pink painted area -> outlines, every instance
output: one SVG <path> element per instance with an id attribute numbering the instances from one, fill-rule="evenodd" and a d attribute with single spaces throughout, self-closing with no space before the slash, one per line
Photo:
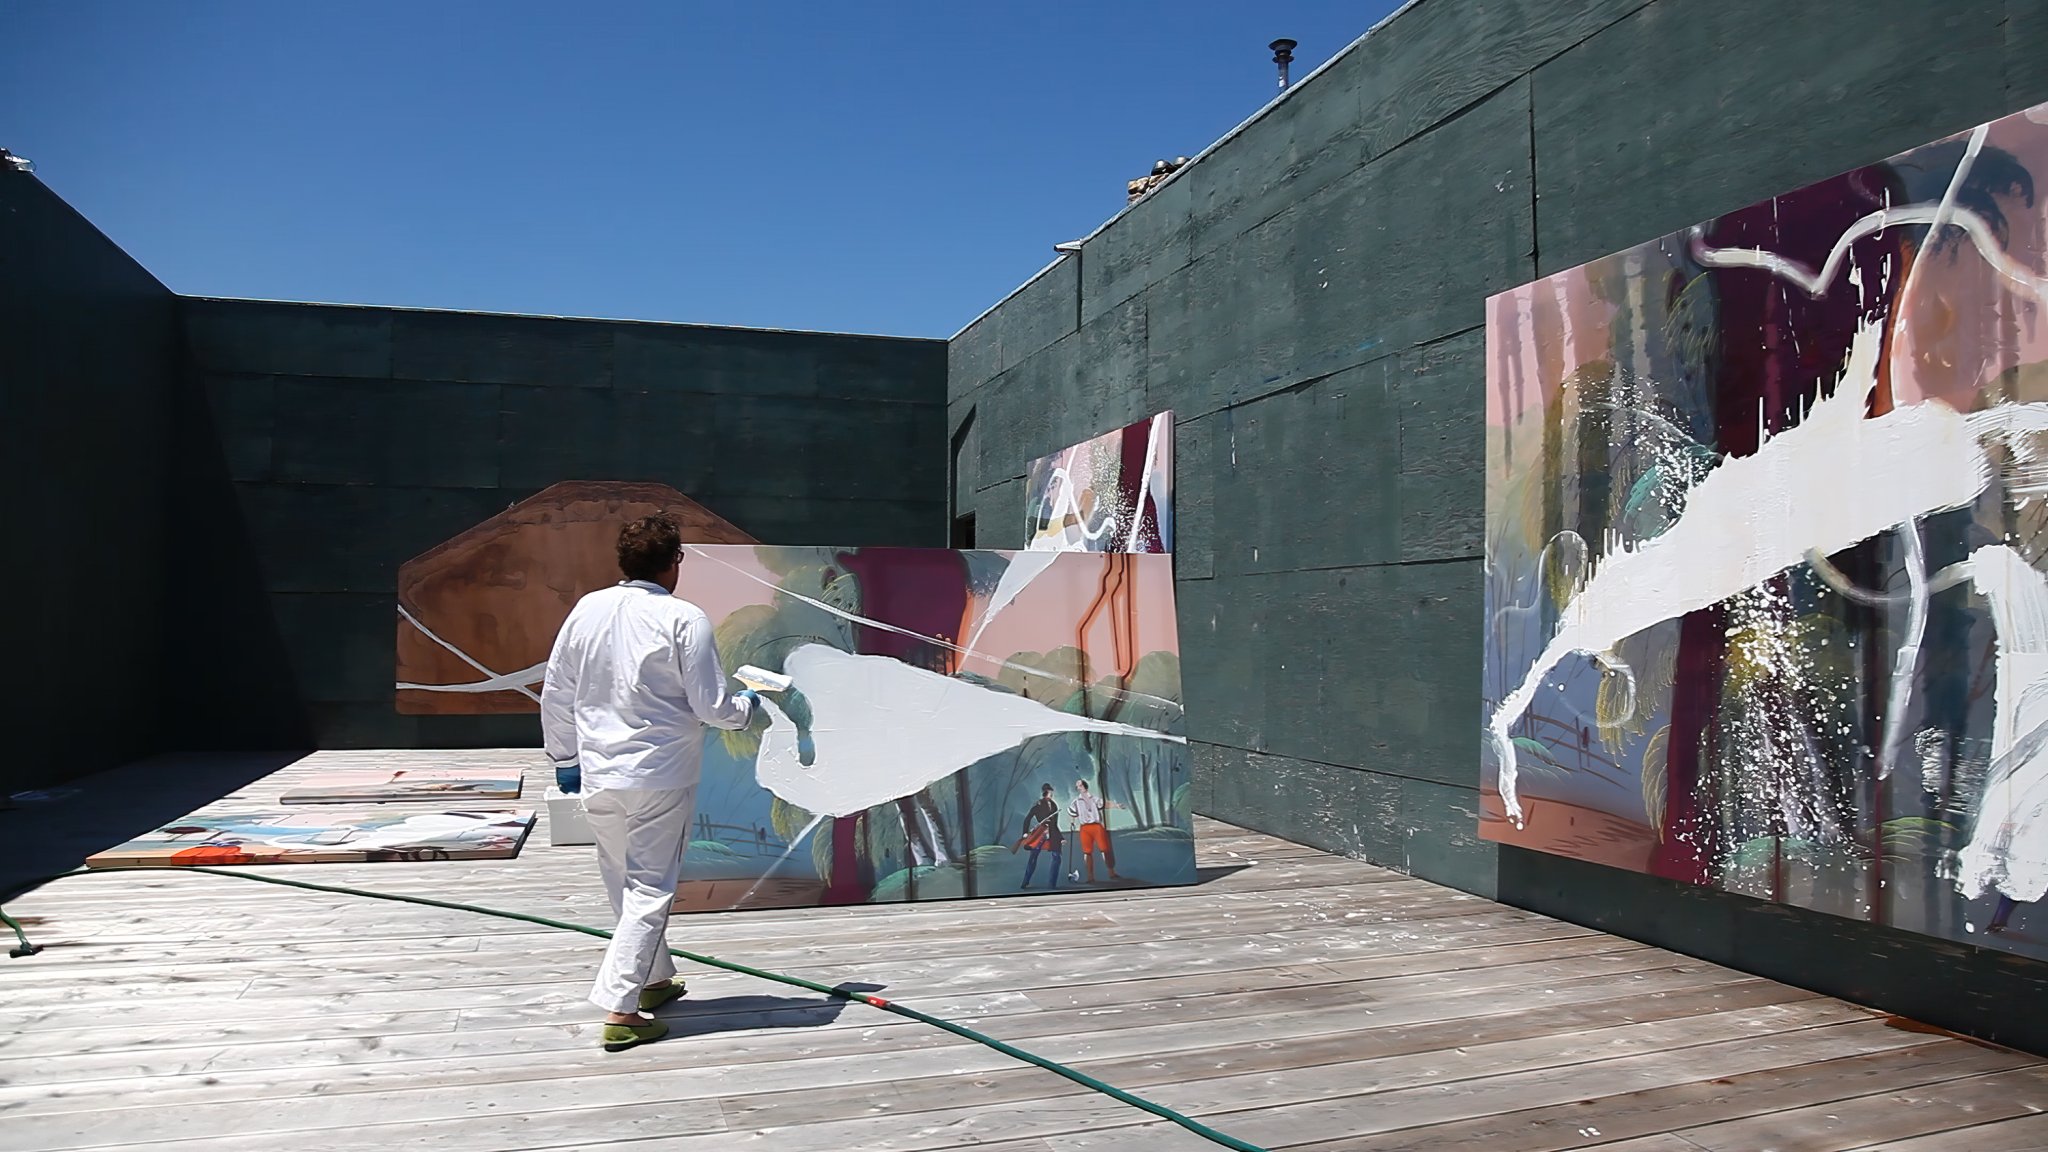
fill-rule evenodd
<path id="1" fill-rule="evenodd" d="M 1893 385 L 1896 403 L 1909 404 L 1936 398 L 1965 411 L 2007 399 L 2040 400 L 2048 395 L 1993 396 L 1984 387 L 2012 368 L 2048 362 L 2048 328 L 2041 303 L 1998 274 L 1957 229 L 1947 229 L 1933 252 L 1922 257 L 1892 308 L 1895 333 Z M 2005 250 L 2019 265 L 2040 275 L 2048 266 L 2048 188 L 2037 185 L 2032 206 L 2009 189 L 2002 189 L 1995 199 L 2006 226 Z M 2032 173 L 2048 173 L 2048 127 L 2024 112 L 1993 123 L 1986 133 L 1985 150 L 2010 154 Z"/>
<path id="2" fill-rule="evenodd" d="M 1624 256 L 1617 254 L 1490 297 L 1487 306 L 1487 421 L 1494 427 L 1511 427 L 1532 409 L 1539 410 L 1552 400 L 1574 373 L 1587 365 L 1612 359 L 1617 306 L 1595 287 L 1606 283 L 1610 293 L 1624 290 Z"/>
<path id="3" fill-rule="evenodd" d="M 1052 564 L 995 617 L 974 647 L 990 659 L 967 658 L 962 669 L 994 678 L 1001 670 L 994 662 L 1022 652 L 1040 652 L 1076 644 L 1078 626 L 1099 593 L 1105 571 L 1119 556 L 1131 565 L 1129 594 L 1137 616 L 1137 656 L 1160 650 L 1179 654 L 1171 557 L 1165 554 L 1059 553 Z M 676 595 L 702 607 L 715 623 L 747 605 L 771 604 L 779 577 L 761 564 L 753 546 L 702 546 L 703 555 L 690 555 L 684 562 Z M 1098 676 L 1114 669 L 1113 605 L 1105 604 L 1087 637 L 1086 649 Z M 976 603 L 970 615 L 977 621 L 987 602 L 985 597 Z M 802 588 L 803 595 L 816 595 L 816 588 Z"/>
<path id="4" fill-rule="evenodd" d="M 1075 644 L 1078 625 L 1097 595 L 1104 572 L 1115 553 L 1064 552 L 989 624 L 974 647 L 976 651 L 1000 660 L 1020 652 L 1038 652 Z M 1178 654 L 1177 622 L 1174 609 L 1171 557 L 1158 554 L 1129 554 L 1137 617 L 1137 656 L 1160 650 Z M 1111 607 L 1106 604 L 1088 638 L 1086 649 L 1098 677 L 1112 669 L 1114 651 L 1110 620 Z M 963 670 L 993 677 L 1000 671 L 990 659 L 968 658 Z"/>
<path id="5" fill-rule="evenodd" d="M 680 571 L 675 595 L 698 606 L 716 623 L 738 609 L 753 604 L 771 604 L 779 578 L 760 563 L 754 547 L 747 545 L 701 546 L 706 555 L 687 554 Z M 742 572 L 757 577 L 750 580 Z"/>

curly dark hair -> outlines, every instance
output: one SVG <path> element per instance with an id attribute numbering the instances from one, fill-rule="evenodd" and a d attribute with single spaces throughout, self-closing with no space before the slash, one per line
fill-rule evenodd
<path id="1" fill-rule="evenodd" d="M 673 519 L 663 513 L 631 521 L 623 527 L 618 538 L 617 552 L 619 566 L 626 579 L 654 581 L 678 561 L 682 544 L 680 529 Z"/>

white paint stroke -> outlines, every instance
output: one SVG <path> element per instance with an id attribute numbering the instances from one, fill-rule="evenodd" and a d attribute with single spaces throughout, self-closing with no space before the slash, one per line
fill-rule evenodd
<path id="1" fill-rule="evenodd" d="M 1499 789 L 1508 818 L 1519 825 L 1523 817 L 1516 793 L 1516 758 L 1509 730 L 1528 708 L 1547 674 L 1573 653 L 1598 653 L 1647 628 L 1714 605 L 1799 564 L 1810 550 L 1832 555 L 1899 524 L 1972 502 L 1989 482 L 1990 464 L 1963 416 L 1937 399 L 1896 409 L 1880 417 L 1865 418 L 1866 401 L 1875 385 L 1881 334 L 1876 324 L 1859 327 L 1837 385 L 1800 423 L 1764 442 L 1752 456 L 1727 457 L 1689 491 L 1685 510 L 1664 533 L 1634 544 L 1611 537 L 1592 577 L 1562 611 L 1558 630 L 1515 689 L 1503 699 L 1487 726 L 1499 763 Z"/>
<path id="2" fill-rule="evenodd" d="M 1626 691 L 1625 702 L 1612 722 L 1618 725 L 1635 718 L 1637 708 L 1637 682 L 1631 667 L 1612 652 L 1594 653 L 1594 658 L 1605 674 L 1621 676 Z"/>
<path id="3" fill-rule="evenodd" d="M 1150 478 L 1157 459 L 1161 424 L 1170 424 L 1170 419 L 1164 420 L 1154 417 L 1148 430 L 1147 446 L 1138 487 L 1135 507 L 1131 510 L 1124 538 L 1122 551 L 1128 552 L 1135 551 L 1149 493 Z"/>
<path id="4" fill-rule="evenodd" d="M 740 898 L 727 906 L 733 909 L 744 909 L 760 886 L 777 872 L 805 840 L 827 817 L 816 814 L 790 841 L 776 861 L 769 865 Z"/>
<path id="5" fill-rule="evenodd" d="M 1908 602 L 1908 595 L 1868 591 L 1857 586 L 1826 556 L 1816 550 L 1809 550 L 1805 558 L 1806 562 L 1826 587 L 1850 600 L 1867 606 L 1884 608 Z M 1968 561 L 1964 561 L 1943 568 L 1929 579 L 1928 590 L 1930 594 L 1941 592 L 1968 581 L 1970 577 Z"/>
<path id="6" fill-rule="evenodd" d="M 808 768 L 799 760 L 796 727 L 769 697 L 762 700 L 770 719 L 756 758 L 756 778 L 777 797 L 815 815 L 847 816 L 904 797 L 983 759 L 1018 746 L 1034 736 L 1066 732 L 1097 732 L 1185 745 L 1186 738 L 1057 710 L 1022 696 L 997 691 L 885 657 L 852 655 L 824 645 L 806 644 L 792 651 L 783 666 L 811 706 L 815 758 Z"/>
<path id="7" fill-rule="evenodd" d="M 496 673 L 426 627 L 404 608 L 402 604 L 397 607 L 398 615 L 431 641 L 451 652 L 458 658 L 488 678 L 483 684 L 492 686 L 470 685 L 439 686 L 398 682 L 396 688 L 436 691 L 470 691 L 483 692 L 507 690 L 515 691 L 538 703 L 540 697 L 526 686 L 542 678 L 544 665 L 510 674 Z M 504 683 L 509 677 L 524 677 L 515 683 Z"/>
<path id="8" fill-rule="evenodd" d="M 1917 675 L 1920 650 L 1925 635 L 1931 592 L 1923 539 L 1917 520 L 1899 526 L 1903 544 L 1902 567 L 1908 579 L 1906 631 L 1896 650 L 1884 717 L 1876 772 L 1880 780 L 1888 779 L 1896 764 L 1903 742 L 1914 681 Z"/>
<path id="9" fill-rule="evenodd" d="M 965 656 L 985 660 L 999 667 L 1025 674 L 1072 684 L 1084 683 L 1080 679 L 1012 662 L 942 639 L 852 613 L 825 602 L 783 588 L 772 582 L 725 561 L 695 545 L 685 544 L 685 549 L 774 591 L 846 620 L 928 643 Z M 1116 688 L 1098 687 L 1097 691 L 1122 699 L 1146 701 L 1178 712 L 1184 710 L 1180 703 L 1153 695 Z"/>
<path id="10" fill-rule="evenodd" d="M 1093 544 L 1117 526 L 1116 509 L 1106 503 L 1102 504 L 1101 521 L 1092 527 L 1079 507 L 1078 490 L 1067 464 L 1054 465 L 1048 487 L 1050 507 L 1047 514 L 1049 525 L 1060 525 L 1060 538 L 1035 537 L 1027 545 L 1027 550 L 1093 550 L 1069 546 L 1070 542 L 1063 539 L 1068 529 L 1062 522 L 1070 513 L 1076 521 L 1072 528 L 1089 544 Z"/>
<path id="11" fill-rule="evenodd" d="M 1938 204 L 1917 204 L 1875 211 L 1857 220 L 1842 233 L 1818 272 L 1797 261 L 1762 249 L 1713 248 L 1706 245 L 1702 226 L 1692 228 L 1690 246 L 1693 259 L 1706 268 L 1752 268 L 1767 271 L 1797 286 L 1814 298 L 1822 295 L 1839 272 L 1853 242 L 1892 227 L 1933 223 L 1941 209 Z M 2019 265 L 2001 248 L 1990 226 L 1981 216 L 1966 208 L 1956 208 L 1949 223 L 1964 230 L 1985 260 L 1997 272 L 2036 299 L 2048 301 L 2048 280 Z"/>
<path id="12" fill-rule="evenodd" d="M 2008 490 L 2016 496 L 2030 497 L 2048 494 L 2048 452 L 2044 452 L 2043 434 L 2048 434 L 2048 404 L 2037 403 L 2011 403 L 1972 413 L 1968 417 L 1973 433 L 1983 440 L 2000 444 L 2011 458 L 2006 481 Z"/>
<path id="13" fill-rule="evenodd" d="M 2048 898 L 2048 746 L 2042 735 L 2048 728 L 2048 579 L 2008 545 L 1992 545 L 1976 550 L 1968 561 L 1973 582 L 1988 603 L 1996 631 L 1995 705 L 1992 738 L 1993 765 L 1984 783 L 1966 846 L 1959 852 L 1956 888 L 1972 898 L 1994 889 L 2019 902 Z"/>
<path id="14" fill-rule="evenodd" d="M 504 691 L 519 691 L 521 687 L 543 682 L 545 674 L 545 664 L 538 664 L 515 672 L 496 675 L 487 680 L 454 684 L 428 684 L 399 681 L 396 685 L 397 689 L 436 692 L 467 693 L 488 693 Z"/>

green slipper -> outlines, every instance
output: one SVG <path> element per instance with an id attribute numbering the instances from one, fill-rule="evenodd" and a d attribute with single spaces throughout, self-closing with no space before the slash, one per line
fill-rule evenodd
<path id="1" fill-rule="evenodd" d="M 653 1019 L 642 1025 L 605 1024 L 602 1037 L 604 1050 L 608 1052 L 620 1052 L 641 1044 L 657 1041 L 668 1034 L 668 1024 L 658 1019 Z"/>
<path id="2" fill-rule="evenodd" d="M 686 994 L 686 983 L 680 979 L 673 978 L 666 984 L 658 987 L 643 989 L 639 996 L 638 1007 L 641 1012 L 651 1012 Z"/>

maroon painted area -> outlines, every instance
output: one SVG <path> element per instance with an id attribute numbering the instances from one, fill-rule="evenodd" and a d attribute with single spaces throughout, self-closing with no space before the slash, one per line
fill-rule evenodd
<path id="1" fill-rule="evenodd" d="M 1120 465 L 1117 481 L 1119 507 L 1133 510 L 1134 520 L 1126 552 L 1163 552 L 1156 510 L 1148 499 L 1142 507 L 1139 502 L 1146 472 L 1146 459 L 1154 423 L 1161 417 L 1153 417 L 1125 427 L 1120 431 Z"/>
<path id="2" fill-rule="evenodd" d="M 861 596 L 861 616 L 916 633 L 955 642 L 968 602 L 968 583 L 965 559 L 956 551 L 936 549 L 874 547 L 839 553 L 835 562 L 857 578 Z M 949 671 L 951 652 L 940 645 L 862 623 L 857 626 L 855 641 L 858 653 L 887 656 L 921 668 Z"/>
<path id="3" fill-rule="evenodd" d="M 837 553 L 834 562 L 856 578 L 861 600 L 854 611 L 865 618 L 916 633 L 956 642 L 969 597 L 966 558 L 951 550 L 886 547 L 871 547 Z M 858 821 L 850 817 L 832 821 L 832 877 L 822 901 L 829 905 L 858 903 L 866 901 L 870 884 L 863 878 L 858 856 Z M 868 624 L 856 625 L 855 650 L 860 654 L 890 657 L 918 667 L 944 672 L 951 668 L 951 652 L 943 646 Z M 916 819 L 909 799 L 898 803 L 899 812 L 907 825 Z"/>
<path id="4" fill-rule="evenodd" d="M 1732 456 L 1752 455 L 1766 438 L 1795 425 L 1804 411 L 1834 385 L 1861 319 L 1884 308 L 1907 264 L 1898 233 L 1889 231 L 1853 243 L 1848 263 L 1860 273 L 1857 291 L 1846 267 L 1819 299 L 1761 269 L 1724 269 L 1710 272 L 1717 312 L 1712 385 L 1715 447 Z M 1726 613 L 1718 606 L 1689 614 L 1682 622 L 1667 758 L 1665 834 L 1652 854 L 1650 870 L 1655 875 L 1702 884 L 1714 884 L 1727 847 L 1715 811 L 1720 789 L 1708 747 L 1723 693 Z M 1818 269 L 1838 237 L 1861 216 L 1904 199 L 1904 191 L 1885 166 L 1870 166 L 1722 217 L 1705 230 L 1704 243 L 1717 248 L 1763 248 Z"/>
<path id="5" fill-rule="evenodd" d="M 1717 447 L 1733 456 L 1754 454 L 1763 437 L 1797 424 L 1800 414 L 1835 382 L 1862 317 L 1882 309 L 1905 269 L 1897 230 L 1859 239 L 1851 246 L 1849 264 L 1860 272 L 1861 292 L 1851 287 L 1848 267 L 1843 269 L 1825 294 L 1817 299 L 1768 272 L 1749 268 L 1709 271 L 1718 305 L 1715 387 Z M 1716 219 L 1704 240 L 1710 247 L 1765 248 L 1819 269 L 1836 240 L 1860 217 L 1904 199 L 1905 191 L 1885 166 L 1870 166 Z M 1884 269 L 1888 256 L 1892 265 L 1888 284 Z"/>

